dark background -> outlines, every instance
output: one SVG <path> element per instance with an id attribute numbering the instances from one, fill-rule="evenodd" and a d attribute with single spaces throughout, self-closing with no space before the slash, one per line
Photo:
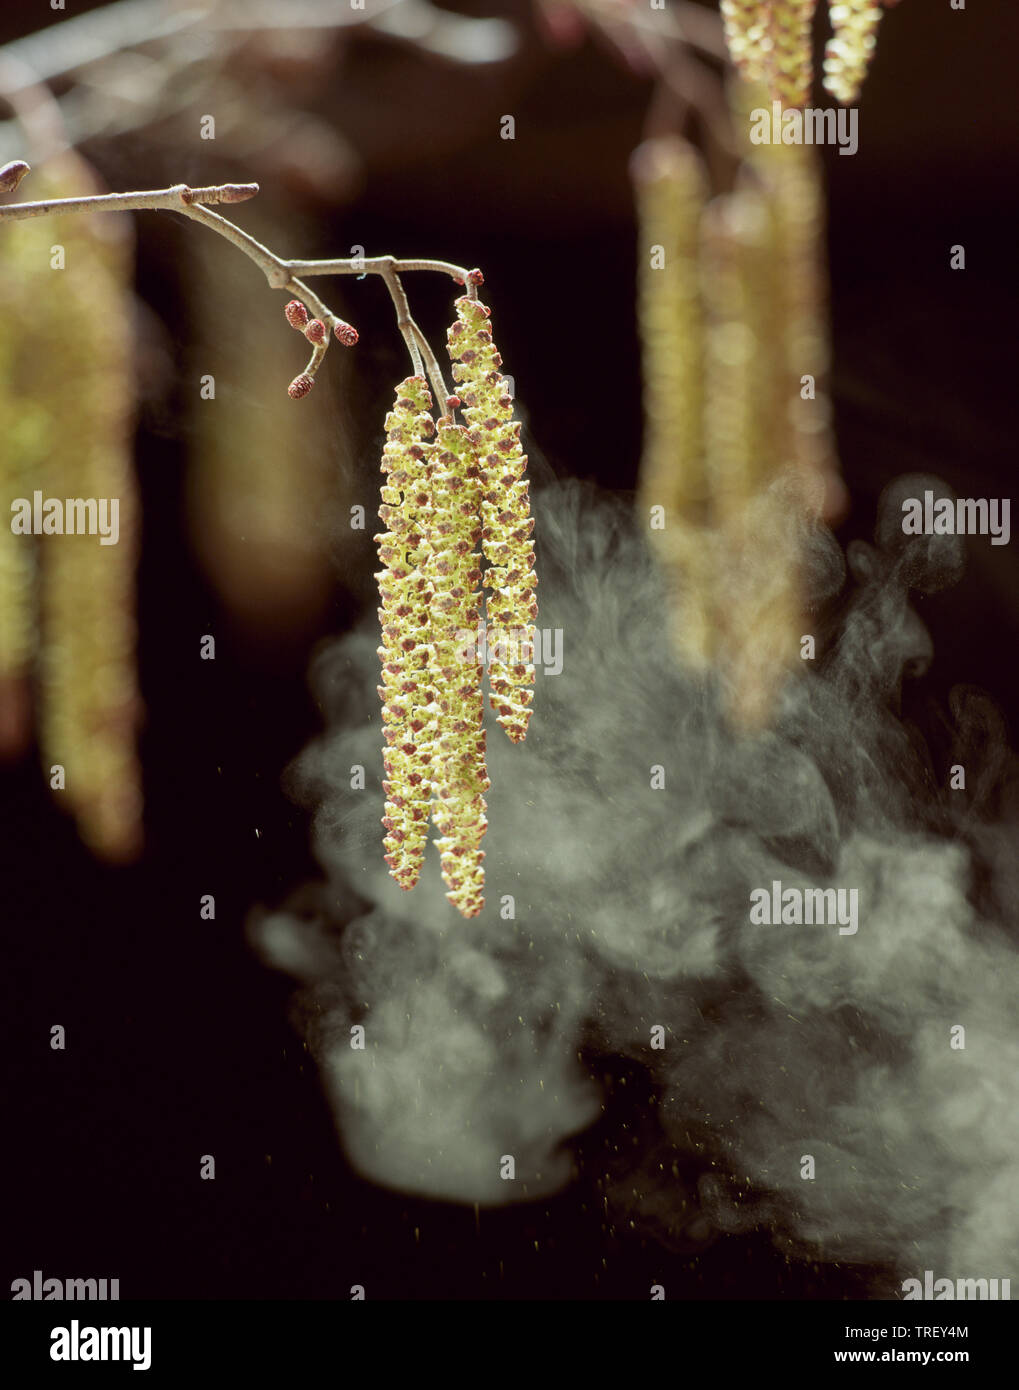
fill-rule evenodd
<path id="1" fill-rule="evenodd" d="M 316 631 L 266 650 L 225 613 L 192 556 L 182 497 L 187 438 L 143 418 L 137 446 L 145 515 L 140 587 L 147 852 L 134 868 L 97 866 L 47 796 L 34 754 L 4 774 L 2 838 L 6 1164 L 2 1276 L 120 1277 L 122 1298 L 340 1298 L 362 1283 L 371 1298 L 646 1298 L 651 1282 L 664 1282 L 671 1298 L 863 1298 L 866 1272 L 787 1264 L 763 1236 L 722 1238 L 698 1256 L 606 1228 L 596 1179 L 602 1135 L 640 1107 L 640 1078 L 625 1064 L 606 1078 L 607 1119 L 580 1141 L 581 1179 L 554 1201 L 485 1213 L 388 1193 L 356 1179 L 343 1161 L 313 1065 L 286 1020 L 291 983 L 260 966 L 244 943 L 243 922 L 254 903 L 277 903 L 313 873 L 306 819 L 280 791 L 281 771 L 320 726 L 304 677 L 314 642 L 340 632 L 356 617 L 372 567 L 340 584 Z M 860 153 L 849 159 L 828 151 L 836 425 L 853 507 L 839 538 L 870 534 L 880 489 L 902 471 L 932 471 L 963 495 L 1012 497 L 1011 417 L 1016 123 L 1012 64 L 1019 28 L 1006 7 L 905 1 L 886 18 L 861 105 Z M 634 232 L 626 158 L 639 138 L 649 91 L 593 42 L 566 54 L 542 49 L 534 35 L 506 73 L 425 80 L 435 143 L 369 162 L 355 209 L 318 209 L 321 241 L 306 254 L 346 254 L 349 245 L 483 265 L 503 351 L 540 451 L 556 472 L 632 490 L 639 457 L 639 361 L 633 316 Z M 1015 549 L 970 541 L 968 572 L 956 588 L 919 602 L 937 654 L 923 693 L 941 697 L 958 680 L 988 688 L 1015 727 L 1019 690 Z M 361 498 L 373 496 L 383 414 L 405 362 L 377 283 L 345 287 L 347 306 L 357 305 L 364 353 L 352 430 Z M 167 232 L 162 215 L 140 216 L 138 286 L 183 355 L 188 341 L 180 252 L 201 229 Z M 375 111 L 398 98 L 390 47 L 373 41 L 355 50 L 336 117 L 359 145 Z M 91 154 L 114 189 L 203 180 L 193 160 L 184 173 L 138 138 Z M 418 281 L 413 292 L 433 333 L 442 325 L 448 289 Z M 216 662 L 196 660 L 199 634 L 217 634 Z M 516 142 L 498 141 L 498 116 L 517 117 Z M 949 245 L 966 245 L 967 270 L 949 271 Z M 199 896 L 216 894 L 216 921 L 198 920 Z M 49 1027 L 67 1027 L 67 1051 L 49 1050 Z M 199 1158 L 215 1154 L 216 1182 L 199 1181 Z M 6 15 L 0 34 L 9 39 L 32 19 Z M 443 121 L 466 112 L 455 151 Z"/>

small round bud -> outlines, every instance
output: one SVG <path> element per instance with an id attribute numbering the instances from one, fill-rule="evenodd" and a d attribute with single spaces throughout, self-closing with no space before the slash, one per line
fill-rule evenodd
<path id="1" fill-rule="evenodd" d="M 309 393 L 314 383 L 314 379 L 308 373 L 302 373 L 295 378 L 290 384 L 288 388 L 288 394 L 291 399 L 296 400 L 301 399 Z"/>
<path id="2" fill-rule="evenodd" d="M 480 286 L 484 284 L 484 277 L 480 269 L 471 269 L 467 275 L 467 282 L 474 286 Z"/>
<path id="3" fill-rule="evenodd" d="M 446 398 L 445 405 L 450 412 L 461 405 L 461 401 L 459 397 L 455 395 L 451 395 Z"/>
<path id="4" fill-rule="evenodd" d="M 0 192 L 10 192 L 16 190 L 20 182 L 30 171 L 29 165 L 19 159 L 3 165 L 0 169 Z"/>
<path id="5" fill-rule="evenodd" d="M 312 343 L 320 344 L 326 341 L 326 331 L 324 323 L 319 319 L 315 318 L 310 320 L 304 328 L 304 335 Z"/>
<path id="6" fill-rule="evenodd" d="M 352 325 L 341 320 L 334 325 L 334 335 L 340 342 L 346 346 L 352 347 L 358 342 L 359 338 L 358 332 Z"/>
<path id="7" fill-rule="evenodd" d="M 309 320 L 309 316 L 305 306 L 296 300 L 291 300 L 285 307 L 285 314 L 288 321 L 294 329 L 303 330 Z"/>

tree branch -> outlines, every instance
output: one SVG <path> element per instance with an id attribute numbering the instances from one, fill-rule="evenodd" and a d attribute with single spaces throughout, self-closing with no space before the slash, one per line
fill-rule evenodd
<path id="1" fill-rule="evenodd" d="M 411 315 L 406 294 L 399 276 L 406 271 L 422 270 L 447 274 L 475 296 L 481 273 L 438 260 L 400 260 L 392 256 L 307 261 L 282 259 L 230 220 L 211 210 L 210 205 L 245 201 L 259 192 L 258 183 L 218 185 L 194 189 L 183 183 L 166 189 L 17 203 L 0 206 L 0 223 L 77 211 L 174 211 L 211 229 L 240 250 L 260 268 L 271 288 L 285 291 L 299 300 L 326 329 L 325 342 L 313 339 L 313 352 L 303 375 L 308 380 L 296 399 L 308 391 L 334 332 L 341 340 L 356 341 L 345 321 L 338 316 L 303 282 L 299 275 L 353 275 L 376 274 L 383 278 L 395 307 L 398 326 L 406 344 L 416 374 L 423 374 L 422 351 L 440 410 L 444 408 L 448 394 L 441 370 L 425 336 Z M 0 168 L 0 192 L 13 191 L 30 169 L 24 161 L 15 161 Z"/>

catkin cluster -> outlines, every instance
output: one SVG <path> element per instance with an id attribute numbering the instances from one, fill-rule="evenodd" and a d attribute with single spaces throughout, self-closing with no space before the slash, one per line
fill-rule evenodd
<path id="1" fill-rule="evenodd" d="M 780 101 L 786 108 L 809 105 L 813 77 L 812 54 L 812 29 L 817 0 L 721 0 L 721 15 L 730 56 L 744 80 L 765 86 L 771 99 Z M 833 33 L 827 44 L 823 68 L 823 87 L 841 102 L 850 103 L 857 98 L 873 52 L 882 11 L 876 0 L 829 0 L 828 13 Z"/>
<path id="2" fill-rule="evenodd" d="M 730 712 L 742 725 L 760 724 L 794 655 L 801 629 L 800 516 L 824 510 L 836 465 L 824 382 L 828 360 L 823 288 L 821 198 L 814 152 L 798 146 L 749 147 L 733 190 L 708 200 L 706 175 L 696 150 L 676 135 L 645 143 L 633 163 L 641 241 L 639 309 L 645 385 L 645 434 L 639 502 L 670 593 L 670 619 L 684 660 L 724 675 Z"/>
<path id="3" fill-rule="evenodd" d="M 420 876 L 431 818 L 448 898 L 464 917 L 475 917 L 484 905 L 483 837 L 487 828 L 485 793 L 488 787 L 482 679 L 485 663 L 478 636 L 487 638 L 490 702 L 510 740 L 523 740 L 530 716 L 534 668 L 531 659 L 537 610 L 525 458 L 488 322 L 489 310 L 467 295 L 460 299 L 448 341 L 461 396 L 450 398 L 436 428 L 425 378 L 412 376 L 398 386 L 395 406 L 386 419 L 381 518 L 387 530 L 376 536 L 382 568 L 379 573 L 383 717 L 385 738 L 385 859 L 397 884 L 411 890 Z M 462 403 L 467 425 L 454 424 L 453 410 Z M 490 592 L 483 614 L 482 559 L 488 562 L 483 582 Z"/>
<path id="4" fill-rule="evenodd" d="M 133 857 L 141 845 L 141 787 L 134 735 L 140 711 L 135 664 L 135 573 L 138 511 L 132 461 L 133 393 L 131 263 L 128 225 L 117 218 L 80 218 L 67 214 L 44 223 L 16 222 L 5 230 L 1 268 L 4 311 L 0 325 L 5 426 L 1 470 L 8 497 L 66 499 L 115 499 L 120 512 L 117 544 L 101 545 L 97 534 L 6 535 L 0 545 L 0 671 L 25 673 L 34 653 L 37 735 L 47 780 L 55 764 L 65 769 L 58 800 L 73 811 L 82 839 L 101 856 L 117 860 Z M 98 192 L 80 158 L 65 154 L 33 175 L 34 193 L 43 200 Z"/>

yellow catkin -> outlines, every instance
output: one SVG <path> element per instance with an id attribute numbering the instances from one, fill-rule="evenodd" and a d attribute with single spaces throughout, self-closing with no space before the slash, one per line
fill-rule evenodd
<path id="1" fill-rule="evenodd" d="M 534 620 L 537 614 L 536 587 L 532 541 L 533 521 L 529 516 L 529 485 L 523 478 L 527 460 L 520 445 L 520 424 L 512 420 L 512 400 L 499 369 L 503 362 L 493 343 L 487 306 L 464 295 L 456 302 L 457 318 L 448 333 L 449 352 L 455 363 L 453 369 L 469 430 L 468 437 L 480 472 L 479 487 L 483 553 L 489 564 L 484 581 L 488 591 L 486 616 L 491 706 L 508 737 L 517 743 L 526 737 L 532 704 Z"/>
<path id="2" fill-rule="evenodd" d="M 826 44 L 823 85 L 841 104 L 848 104 L 858 97 L 874 52 L 878 27 L 883 13 L 881 6 L 872 0 L 840 0 L 829 4 L 829 15 L 834 35 Z"/>
<path id="3" fill-rule="evenodd" d="M 768 75 L 772 96 L 787 107 L 801 107 L 809 104 L 813 77 L 812 48 L 812 26 L 817 0 L 773 0 L 768 17 L 768 32 L 770 40 Z"/>
<path id="4" fill-rule="evenodd" d="M 434 594 L 431 609 L 433 641 L 434 727 L 433 821 L 440 834 L 434 842 L 440 854 L 440 867 L 449 900 L 466 919 L 478 915 L 484 904 L 484 854 L 479 847 L 487 828 L 484 793 L 491 784 L 487 776 L 481 658 L 476 642 L 481 615 L 480 524 L 481 478 L 476 453 L 463 427 L 450 424 L 448 417 L 440 425 L 432 483 L 432 508 L 427 567 Z"/>
<path id="5" fill-rule="evenodd" d="M 409 377 L 397 387 L 395 406 L 386 418 L 386 438 L 381 467 L 387 478 L 383 485 L 380 516 L 387 529 L 375 537 L 383 570 L 376 574 L 380 597 L 382 684 L 379 688 L 385 736 L 385 855 L 392 877 L 406 890 L 413 888 L 419 876 L 427 840 L 430 798 L 432 793 L 435 691 L 432 686 L 434 662 L 430 610 L 434 594 L 424 568 L 427 555 L 424 544 L 432 519 L 430 475 L 433 467 L 435 425 L 430 412 L 431 398 L 423 377 Z"/>
<path id="6" fill-rule="evenodd" d="M 135 857 L 141 846 L 141 781 L 135 743 L 140 707 L 135 666 L 135 569 L 138 534 L 138 507 L 132 461 L 133 361 L 129 225 L 115 215 L 74 215 L 14 224 L 4 232 L 3 264 L 30 264 L 31 299 L 19 298 L 16 318 L 5 295 L 5 331 L 17 333 L 13 378 L 17 412 L 28 424 L 30 439 L 20 460 L 25 497 L 37 490 L 46 498 L 116 499 L 119 507 L 119 540 L 102 546 L 97 535 L 49 535 L 16 538 L 37 547 L 40 637 L 37 686 L 40 698 L 37 722 L 44 773 L 57 763 L 64 768 L 65 786 L 56 799 L 73 810 L 82 839 L 97 853 L 114 861 Z M 98 193 L 86 164 L 67 153 L 32 172 L 32 196 L 41 199 Z M 54 247 L 63 247 L 64 269 L 50 268 Z"/>
<path id="7" fill-rule="evenodd" d="M 631 166 L 635 187 L 638 224 L 638 315 L 642 345 L 645 427 L 637 507 L 663 569 L 666 584 L 676 600 L 669 605 L 676 621 L 675 636 L 688 659 L 703 665 L 710 655 L 712 626 L 707 594 L 710 583 L 703 533 L 708 517 L 709 490 L 703 460 L 703 322 L 698 283 L 698 230 L 707 190 L 707 176 L 695 147 L 677 135 L 649 139 L 636 151 Z"/>

